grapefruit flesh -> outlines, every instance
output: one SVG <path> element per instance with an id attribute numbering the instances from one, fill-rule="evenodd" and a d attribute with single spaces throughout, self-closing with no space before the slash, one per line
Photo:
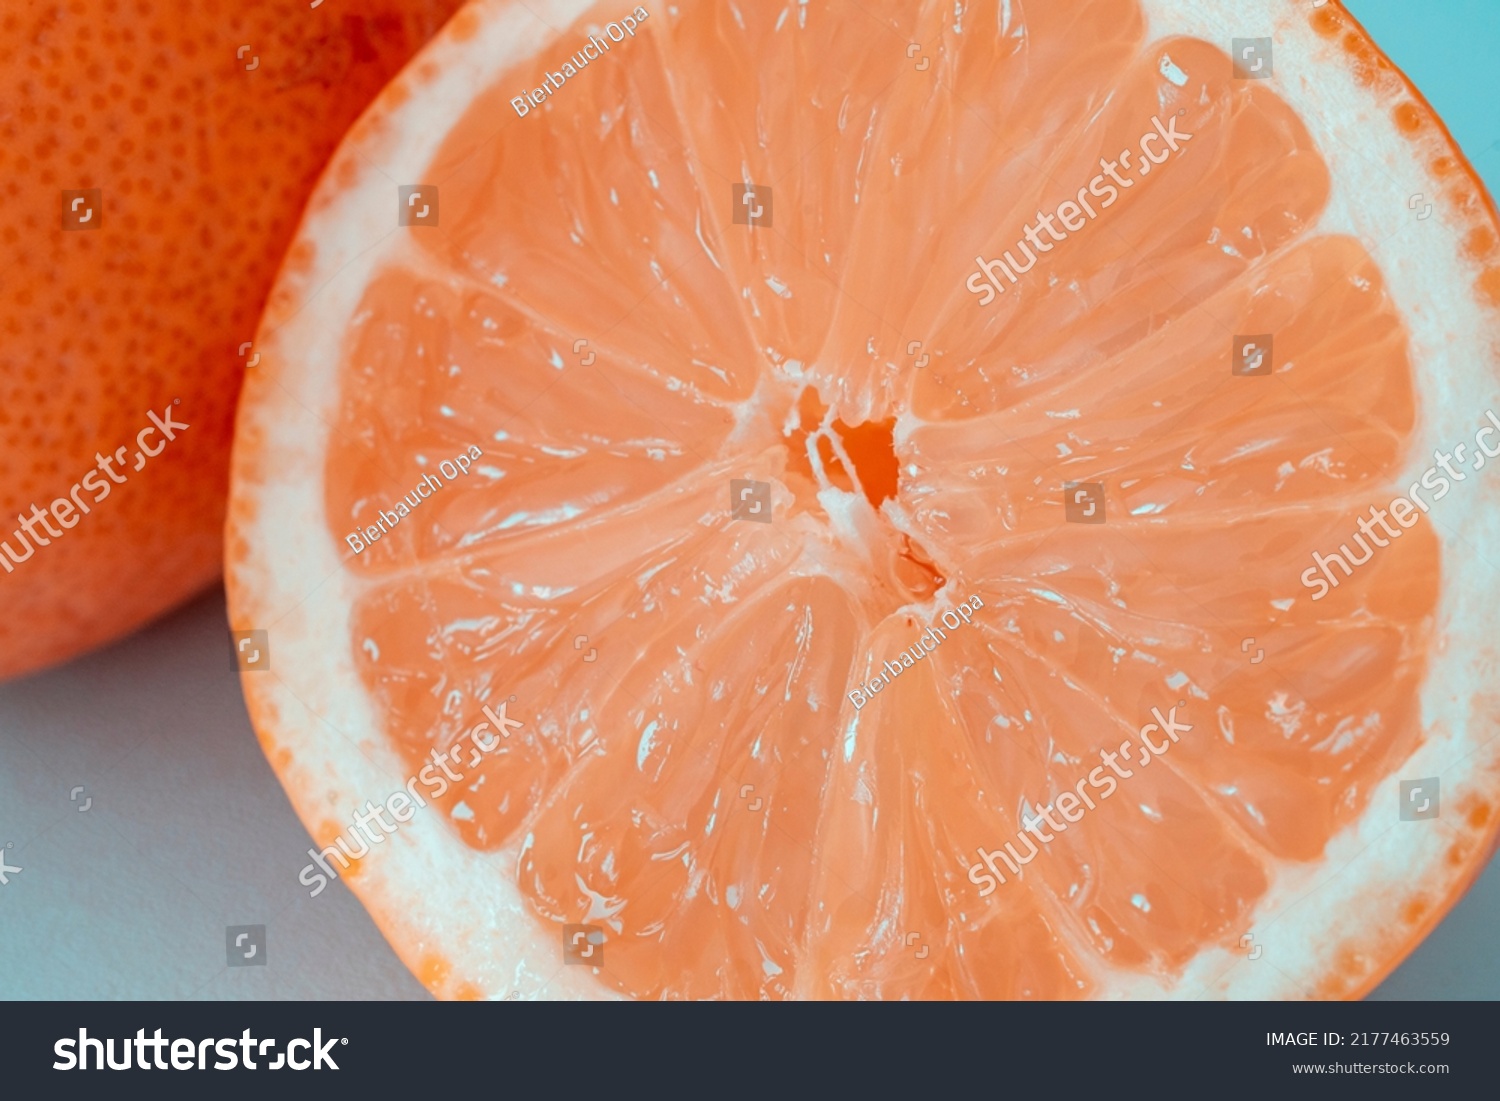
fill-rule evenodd
<path id="1" fill-rule="evenodd" d="M 508 697 L 528 724 L 354 869 L 350 880 L 417 974 L 443 996 L 831 997 L 1327 996 L 1359 994 L 1392 968 L 1467 883 L 1491 847 L 1497 763 L 1480 673 L 1494 657 L 1460 584 L 1452 548 L 1489 525 L 1483 484 L 1459 487 L 1315 602 L 1303 571 L 1429 468 L 1434 447 L 1471 437 L 1494 390 L 1494 212 L 1436 121 L 1342 11 L 1260 3 L 1296 79 L 1237 81 L 1223 47 L 1244 20 L 1217 5 L 1074 3 L 1016 10 L 804 4 L 755 12 L 704 3 L 656 13 L 522 117 L 510 102 L 623 12 L 556 4 L 547 25 L 506 3 L 473 4 L 376 104 L 345 144 L 285 266 L 264 325 L 289 367 L 252 382 L 241 414 L 228 571 L 234 621 L 286 638 L 296 668 L 245 682 L 258 732 L 316 840 L 331 844 L 357 803 L 412 775 Z M 1179 151 L 1132 174 L 1119 199 L 981 305 L 965 280 L 1119 156 L 1171 131 Z M 1025 827 L 1122 746 L 1170 711 L 1185 729 L 1150 765 L 1117 771 L 1119 792 L 1037 847 Z M 442 223 L 386 238 L 391 173 L 440 187 Z M 1417 832 L 1396 813 L 1399 780 L 1435 774 L 1444 781 L 1443 831 Z M 355 554 L 348 533 L 369 531 L 420 478 L 461 454 L 471 463 Z M 1387 231 L 1391 204 L 1421 187 L 1444 201 L 1427 239 Z M 557 936 L 565 922 L 604 930 L 604 966 L 567 968 Z M 1006 883 L 981 893 L 980 856 L 1012 842 L 1040 850 Z M 1275 334 L 1269 378 L 1231 373 L 1239 334 Z M 774 189 L 771 225 L 734 223 L 734 184 Z M 772 522 L 731 519 L 731 481 L 763 483 Z M 1065 486 L 1095 484 L 1105 523 L 1070 523 Z M 929 650 L 911 647 L 946 615 L 963 619 Z"/>

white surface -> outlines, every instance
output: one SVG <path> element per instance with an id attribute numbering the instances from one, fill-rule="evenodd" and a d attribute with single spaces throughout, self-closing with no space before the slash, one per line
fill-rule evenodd
<path id="1" fill-rule="evenodd" d="M 24 869 L 0 889 L 0 999 L 356 999 L 427 998 L 346 888 L 336 882 L 314 900 L 297 880 L 311 842 L 288 803 L 252 732 L 234 671 L 221 590 L 217 589 L 133 638 L 56 671 L 0 687 L 0 842 L 6 863 Z M 226 966 L 226 926 L 267 925 L 266 966 Z M 80 784 L 86 789 L 73 803 L 69 793 Z"/>

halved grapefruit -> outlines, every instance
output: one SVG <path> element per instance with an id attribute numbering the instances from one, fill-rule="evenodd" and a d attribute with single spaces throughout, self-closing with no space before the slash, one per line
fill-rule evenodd
<path id="1" fill-rule="evenodd" d="M 1482 432 L 1496 400 L 1496 211 L 1433 113 L 1337 4 L 1159 0 L 1027 4 L 543 5 L 481 0 L 461 12 L 355 126 L 315 194 L 261 325 L 272 368 L 249 377 L 237 427 L 227 569 L 235 626 L 269 630 L 273 668 L 243 678 L 258 736 L 324 857 L 302 881 L 345 876 L 412 970 L 440 997 L 940 998 L 1356 996 L 1378 982 L 1442 916 L 1492 851 L 1500 777 L 1486 610 L 1498 581 L 1482 550 L 1496 537 L 1493 479 L 1476 465 L 1439 496 L 1427 471 Z M 434 752 L 459 775 L 436 791 Z"/>

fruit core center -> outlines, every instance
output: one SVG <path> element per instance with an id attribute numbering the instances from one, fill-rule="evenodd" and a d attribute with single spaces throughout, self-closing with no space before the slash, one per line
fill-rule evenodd
<path id="1" fill-rule="evenodd" d="M 784 429 L 788 452 L 788 469 L 807 478 L 820 487 L 833 487 L 851 493 L 860 493 L 876 511 L 884 501 L 896 496 L 899 466 L 894 447 L 894 418 L 851 425 L 832 417 L 815 390 L 810 387 L 803 389 Z"/>

